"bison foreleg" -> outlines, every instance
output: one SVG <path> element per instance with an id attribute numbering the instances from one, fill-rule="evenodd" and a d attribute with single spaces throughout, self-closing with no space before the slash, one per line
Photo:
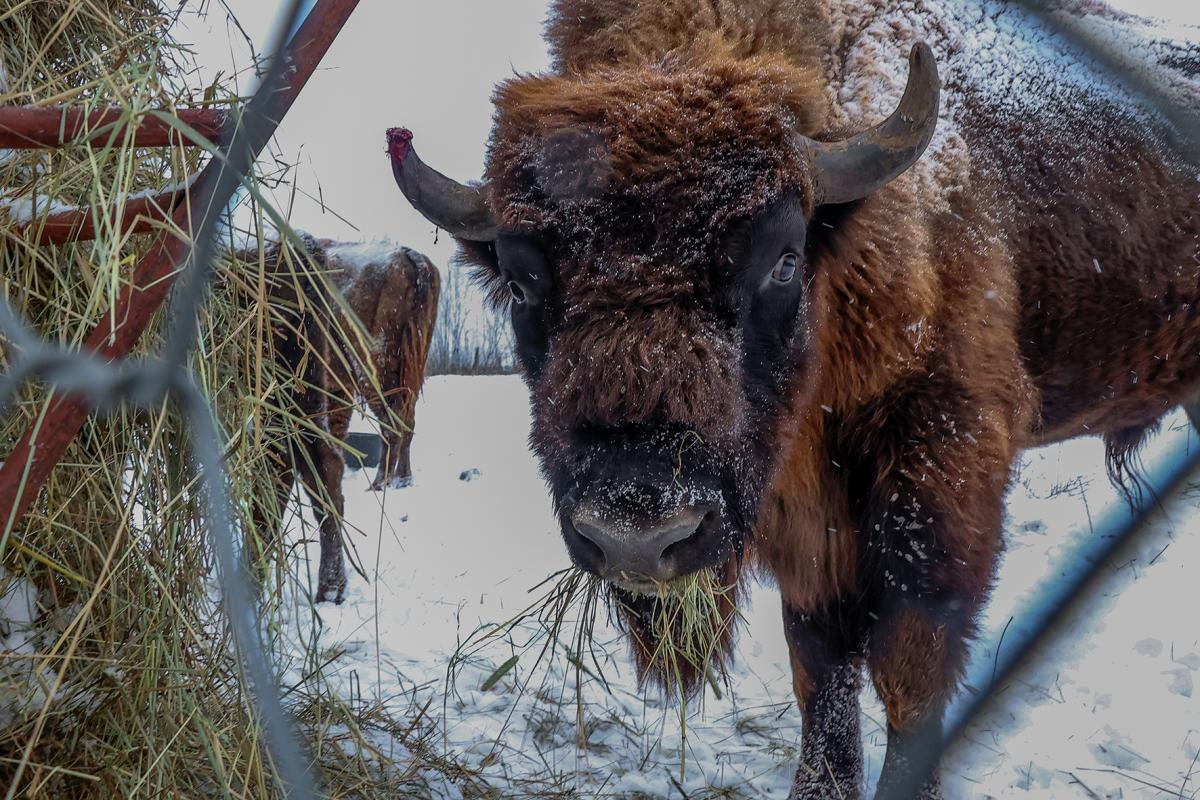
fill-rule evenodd
<path id="1" fill-rule="evenodd" d="M 266 496 L 255 499 L 252 505 L 252 533 L 256 540 L 246 544 L 244 557 L 249 560 L 250 574 L 255 578 L 255 588 L 260 590 L 266 578 L 268 561 L 272 553 L 279 549 L 282 529 L 288 501 L 295 478 L 295 474 L 289 452 L 275 446 L 268 455 L 268 469 L 270 473 L 270 491 Z"/>
<path id="2" fill-rule="evenodd" d="M 376 476 L 371 486 L 371 490 L 381 490 L 390 485 L 393 489 L 411 485 L 412 476 L 410 454 L 415 407 L 415 394 L 406 388 L 392 386 L 389 382 L 388 389 L 391 393 L 386 400 L 373 393 L 367 395 L 369 404 L 382 428 L 383 447 Z"/>
<path id="3" fill-rule="evenodd" d="M 857 508 L 866 548 L 861 569 L 867 611 L 866 656 L 872 679 L 888 714 L 888 750 L 880 780 L 881 788 L 893 788 L 923 777 L 910 775 L 914 749 L 940 728 L 946 702 L 958 688 L 979 609 L 987 594 L 1002 545 L 1003 500 L 1015 451 L 1004 406 L 984 410 L 976 397 L 935 373 L 917 379 L 864 410 L 863 417 L 846 425 L 842 451 L 851 455 L 850 499 Z M 915 796 L 928 799 L 941 797 L 936 776 Z"/>
<path id="4" fill-rule="evenodd" d="M 917 748 L 931 746 L 941 728 L 944 709 L 958 687 L 968 656 L 968 644 L 975 632 L 975 622 L 998 553 L 1000 498 L 995 498 L 995 509 L 980 512 L 973 520 L 938 511 L 937 501 L 913 488 L 914 507 L 920 509 L 927 526 L 881 525 L 885 535 L 877 543 L 876 577 L 882 581 L 872 604 L 874 623 L 867 634 L 867 661 L 875 687 L 886 709 L 888 726 L 887 753 L 879 781 L 881 796 L 901 796 L 885 793 L 898 785 L 911 785 L 915 776 L 910 774 Z M 942 797 L 936 770 L 915 796 L 922 800 Z M 972 532 L 972 537 L 948 537 L 942 524 L 959 525 L 955 530 Z M 963 499 L 962 507 L 970 514 L 973 504 Z M 895 513 L 892 520 L 910 519 L 909 515 Z M 902 489 L 889 497 L 905 496 Z"/>
<path id="5" fill-rule="evenodd" d="M 302 481 L 310 498 L 320 533 L 320 555 L 316 601 L 342 603 L 347 582 L 341 532 L 341 522 L 344 512 L 342 481 L 345 466 L 341 449 L 327 438 L 306 433 L 302 437 L 306 448 L 299 461 Z"/>
<path id="6" fill-rule="evenodd" d="M 891 612 L 883 615 L 871 633 L 869 663 L 876 689 L 887 710 L 887 750 L 876 796 L 899 797 L 893 793 L 897 786 L 912 785 L 911 769 L 922 748 L 936 746 L 947 701 L 955 689 L 966 660 L 968 635 L 976 610 L 975 605 L 953 601 L 925 604 L 892 597 Z M 940 781 L 935 771 L 915 795 L 904 795 L 926 800 L 941 798 Z"/>
<path id="7" fill-rule="evenodd" d="M 862 746 L 859 721 L 859 693 L 861 685 L 861 666 L 850 654 L 834 614 L 807 615 L 784 607 L 785 632 L 791 656 L 794 687 L 803 718 L 801 760 L 789 798 L 793 800 L 849 800 L 859 797 L 862 772 Z"/>
<path id="8" fill-rule="evenodd" d="M 381 490 L 388 486 L 392 488 L 402 488 L 412 484 L 412 474 L 410 452 L 412 437 L 411 431 L 395 431 L 387 430 L 383 437 L 383 451 L 375 479 L 371 485 L 371 490 Z"/>

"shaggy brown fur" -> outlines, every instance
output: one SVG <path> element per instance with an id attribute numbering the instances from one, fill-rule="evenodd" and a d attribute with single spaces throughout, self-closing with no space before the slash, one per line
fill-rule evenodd
<path id="1" fill-rule="evenodd" d="M 425 367 L 437 314 L 440 278 L 437 268 L 425 255 L 405 247 L 384 253 L 372 245 L 366 253 L 363 246 L 320 240 L 314 244 L 322 251 L 334 285 L 342 292 L 349 309 L 359 318 L 370 340 L 370 349 L 354 358 L 335 362 L 342 369 L 337 382 L 356 388 L 358 396 L 366 401 L 383 428 L 384 451 L 372 489 L 381 489 L 389 482 L 396 487 L 407 485 L 412 477 L 410 450 L 415 426 L 415 408 L 424 377 Z M 332 425 L 335 435 L 344 439 L 349 422 L 349 408 L 335 415 Z M 374 377 L 365 371 L 367 364 L 374 369 Z"/>
<path id="2" fill-rule="evenodd" d="M 308 494 L 321 532 L 317 601 L 342 602 L 346 583 L 341 525 L 345 505 L 341 487 L 345 464 L 343 452 L 337 441 L 345 440 L 356 395 L 367 400 L 385 430 L 385 450 L 373 488 L 381 488 L 388 481 L 405 481 L 411 478 L 410 450 L 416 402 L 424 376 L 424 367 L 436 314 L 439 278 L 436 268 L 424 255 L 404 247 L 385 253 L 372 246 L 367 258 L 358 246 L 304 237 L 305 255 L 290 252 L 287 258 L 310 258 L 312 269 L 289 265 L 279 245 L 271 246 L 265 257 L 272 279 L 268 292 L 275 310 L 275 358 L 295 379 L 293 399 L 297 411 L 327 436 L 303 427 L 293 440 L 281 441 L 274 455 L 276 492 L 271 507 L 257 509 L 257 530 L 275 530 L 280 523 L 294 482 L 298 479 Z M 370 341 L 363 342 L 333 293 L 342 290 L 347 308 L 358 318 Z"/>
<path id="3" fill-rule="evenodd" d="M 327 269 L 322 252 L 306 239 L 308 254 L 302 255 L 282 244 L 271 245 L 264 254 L 274 336 L 274 357 L 282 370 L 295 412 L 317 429 L 299 426 L 293 436 L 281 436 L 273 451 L 275 493 L 254 506 L 255 530 L 278 535 L 293 486 L 298 480 L 308 494 L 320 533 L 320 556 L 316 601 L 343 602 L 346 581 L 341 525 L 345 504 L 341 487 L 345 464 L 342 450 L 329 435 L 334 415 L 349 407 L 351 394 L 345 382 L 336 379 L 331 366 L 339 359 L 333 333 L 338 322 L 335 302 L 323 277 Z M 273 538 L 264 542 L 264 551 L 269 553 L 277 543 Z M 239 260 L 256 260 L 257 254 L 242 253 Z M 304 258 L 311 258 L 311 267 L 300 262 Z"/>
<path id="4" fill-rule="evenodd" d="M 574 559 L 589 558 L 568 513 L 582 502 L 626 505 L 660 487 L 659 504 L 716 507 L 731 525 L 725 565 L 751 563 L 780 585 L 805 739 L 794 798 L 855 797 L 861 769 L 857 724 L 858 669 L 865 664 L 887 709 L 890 746 L 880 785 L 903 780 L 915 737 L 936 727 L 958 680 L 1001 547 L 1003 498 L 1021 448 L 1089 433 L 1105 435 L 1118 472 L 1144 431 L 1200 387 L 1200 211 L 1195 174 L 1164 148 L 1159 120 L 1084 74 L 1061 52 L 1043 64 L 1021 47 L 991 65 L 962 32 L 982 25 L 1002 50 L 1016 11 L 999 5 L 978 17 L 957 18 L 938 0 L 557 0 L 548 24 L 555 74 L 512 78 L 499 86 L 487 174 L 502 235 L 542 254 L 550 284 L 536 306 L 514 307 L 514 319 L 547 339 L 524 349 L 534 411 L 533 446 L 543 461 Z M 930 41 L 944 73 L 942 130 L 920 164 L 870 197 L 844 206 L 816 207 L 808 160 L 787 142 L 792 131 L 830 141 L 878 122 L 877 96 L 903 79 L 883 54 L 904 53 L 916 37 Z M 790 197 L 807 223 L 803 295 L 787 363 L 762 368 L 746 335 L 739 278 L 759 226 L 788 213 Z M 498 296 L 530 260 L 506 264 L 496 244 L 462 242 Z M 673 457 L 687 434 L 704 441 L 684 464 Z M 939 796 L 935 779 L 921 796 Z"/>

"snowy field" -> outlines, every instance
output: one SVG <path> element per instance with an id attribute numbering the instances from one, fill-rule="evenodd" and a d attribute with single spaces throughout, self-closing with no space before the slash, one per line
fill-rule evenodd
<path id="1" fill-rule="evenodd" d="M 499 797 L 562 796 L 567 789 L 583 797 L 786 797 L 798 752 L 800 717 L 793 703 L 777 595 L 770 586 L 755 586 L 745 610 L 730 691 L 688 714 L 684 739 L 677 710 L 639 692 L 624 645 L 610 627 L 597 626 L 607 688 L 586 677 L 577 698 L 575 669 L 561 653 L 539 666 L 532 651 L 485 691 L 481 687 L 515 651 L 499 639 L 477 653 L 448 685 L 447 665 L 458 644 L 481 625 L 505 621 L 530 603 L 529 589 L 568 564 L 543 483 L 525 445 L 529 422 L 525 388 L 517 377 L 437 377 L 426 382 L 413 449 L 415 485 L 381 494 L 367 490 L 372 471 L 348 472 L 344 484 L 351 537 L 371 580 L 352 575 L 346 604 L 321 607 L 320 644 L 349 695 L 365 705 L 377 701 L 401 718 L 421 710 L 435 746 L 472 766 Z M 1200 569 L 1200 496 L 1193 494 L 1185 509 L 1172 508 L 1135 558 L 1111 570 L 1106 597 L 1045 655 L 1031 681 L 1005 688 L 1005 699 L 945 766 L 949 797 L 1086 798 L 1197 797 L 1200 793 L 1200 702 L 1194 694 L 1200 668 L 1200 622 L 1195 611 Z M 1027 453 L 1008 502 L 1008 547 L 971 673 L 987 676 L 995 658 L 993 642 L 1021 625 L 1021 603 L 1057 577 L 1060 560 L 1117 498 L 1105 477 L 1099 440 L 1082 440 Z M 867 690 L 862 713 L 870 783 L 877 777 L 884 750 L 883 709 Z M 1147 464 L 1166 448 L 1197 444 L 1179 413 L 1147 449 Z M 433 775 L 434 797 L 460 797 L 460 787 Z"/>

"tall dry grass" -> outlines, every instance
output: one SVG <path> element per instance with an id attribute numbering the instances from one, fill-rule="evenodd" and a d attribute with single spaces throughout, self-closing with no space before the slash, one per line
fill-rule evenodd
<path id="1" fill-rule="evenodd" d="M 0 797 L 273 797 L 280 791 L 219 599 L 203 499 L 188 446 L 187 422 L 170 403 L 148 410 L 124 409 L 89 419 L 25 517 L 10 526 L 0 519 Z M 119 213 L 102 213 L 96 241 L 50 247 L 34 245 L 15 225 L 28 214 L 39 220 L 55 202 L 119 208 L 131 193 L 158 190 L 194 174 L 204 156 L 201 150 L 136 149 L 120 142 L 0 154 L 0 286 L 6 299 L 48 340 L 77 346 L 94 326 L 119 324 L 108 312 L 153 238 L 122 228 Z M 122 106 L 133 119 L 150 107 L 235 104 L 229 85 L 191 86 L 190 55 L 170 38 L 171 9 L 155 0 L 0 0 L 0 54 L 7 79 L 0 102 Z M 325 676 L 330 655 L 315 648 L 319 620 L 306 602 L 308 569 L 276 538 L 260 596 L 263 637 L 280 663 L 286 705 L 304 738 L 317 781 L 330 796 L 378 797 L 426 793 L 432 776 L 470 786 L 471 777 L 428 745 L 428 727 L 404 715 L 415 711 L 348 703 Z M 272 302 L 261 238 L 263 208 L 244 213 L 258 257 L 224 260 L 201 318 L 199 343 L 191 364 L 223 431 L 228 485 L 237 506 L 250 558 L 282 522 L 274 512 L 253 513 L 270 489 L 279 442 L 313 421 L 301 418 L 294 404 L 298 379 L 275 361 L 272 330 L 295 312 Z M 0 417 L 0 453 L 7 453 L 30 425 L 46 425 L 48 386 L 29 385 Z M 294 279 L 320 286 L 326 281 L 304 257 L 286 259 Z M 141 354 L 160 350 L 166 326 L 161 312 L 141 342 Z M 16 356 L 0 339 L 0 372 Z M 358 334 L 332 325 L 326 334 L 345 338 Z M 286 640 L 283 630 L 307 630 L 299 642 Z"/>

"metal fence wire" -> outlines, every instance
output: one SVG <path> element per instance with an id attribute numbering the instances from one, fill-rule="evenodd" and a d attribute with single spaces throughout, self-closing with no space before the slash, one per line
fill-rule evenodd
<path id="1" fill-rule="evenodd" d="M 316 54 L 317 61 L 357 3 L 353 0 L 288 0 L 279 15 L 277 39 L 260 85 L 192 189 L 189 206 L 192 240 L 172 302 L 168 337 L 159 357 L 107 360 L 91 352 L 52 345 L 23 323 L 5 299 L 0 299 L 0 331 L 16 357 L 0 381 L 0 416 L 23 383 L 34 378 L 53 386 L 57 394 L 80 398 L 99 414 L 125 404 L 151 408 L 171 399 L 189 420 L 192 453 L 203 490 L 225 609 L 275 767 L 288 795 L 303 800 L 317 796 L 298 738 L 285 718 L 273 663 L 262 641 L 245 564 L 235 553 L 236 524 L 221 457 L 221 435 L 208 399 L 186 366 L 197 336 L 198 316 L 213 272 L 217 232 L 231 202 L 295 94 L 296 53 L 316 31 L 325 37 Z M 1003 689 L 1017 678 L 1106 579 L 1104 565 L 1146 533 L 1157 514 L 1200 476 L 1200 450 L 1189 453 L 1181 446 L 1146 472 L 1150 489 L 1132 507 L 1113 507 L 1089 539 L 1061 566 L 1062 578 L 1046 587 L 1031 603 L 1024 630 L 1007 639 L 991 679 L 977 682 L 977 690 L 942 729 L 931 732 L 922 745 L 908 784 L 898 784 L 880 793 L 879 800 L 906 800 L 917 795 L 919 788 L 968 728 L 999 700 Z M 1009 0 L 1043 25 L 1054 29 L 1065 43 L 1147 106 L 1157 110 L 1168 123 L 1176 150 L 1200 171 L 1200 112 L 1174 103 L 1141 73 L 1131 70 L 1125 54 L 1049 6 L 1026 0 Z M 20 510 L 17 503 L 3 514 L 3 530 L 11 529 Z"/>
<path id="2" fill-rule="evenodd" d="M 35 378 L 52 385 L 57 393 L 84 398 L 98 413 L 126 403 L 151 409 L 171 398 L 188 419 L 193 459 L 202 487 L 219 582 L 234 641 L 278 776 L 287 784 L 289 797 L 305 800 L 316 797 L 314 782 L 283 710 L 275 668 L 262 641 L 245 562 L 235 554 L 235 517 L 222 462 L 221 437 L 210 402 L 194 381 L 187 364 L 198 334 L 199 313 L 213 272 L 218 230 L 237 192 L 276 127 L 288 101 L 282 96 L 296 70 L 294 55 L 306 32 L 297 29 L 310 5 L 306 0 L 288 0 L 281 10 L 266 70 L 261 74 L 259 87 L 225 136 L 191 190 L 187 230 L 194 234 L 171 304 L 168 338 L 159 357 L 107 361 L 83 350 L 75 351 L 48 343 L 21 322 L 6 300 L 0 303 L 0 330 L 18 356 L 0 382 L 0 415 L 24 381 Z M 15 503 L 5 527 L 10 527 L 19 505 Z M 20 784 L 19 770 L 12 785 Z"/>

